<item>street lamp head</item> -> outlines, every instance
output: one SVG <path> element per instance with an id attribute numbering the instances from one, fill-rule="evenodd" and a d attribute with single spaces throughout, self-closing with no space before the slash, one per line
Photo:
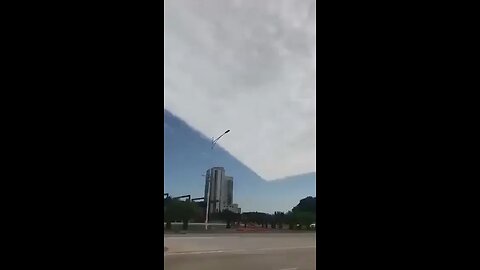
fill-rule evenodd
<path id="1" fill-rule="evenodd" d="M 212 143 L 211 148 L 212 150 L 214 146 L 219 139 L 226 134 L 230 132 L 230 130 L 226 130 L 225 132 L 216 139 L 215 140 L 212 136 Z"/>

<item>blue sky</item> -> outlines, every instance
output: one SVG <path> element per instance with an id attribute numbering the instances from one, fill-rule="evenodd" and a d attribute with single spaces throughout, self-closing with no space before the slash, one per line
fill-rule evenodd
<path id="1" fill-rule="evenodd" d="M 243 211 L 258 211 L 269 212 L 290 210 L 304 197 L 315 195 L 316 175 L 316 0 L 293 1 L 289 0 L 233 0 L 229 1 L 209 0 L 175 0 L 164 2 L 164 79 L 165 191 L 174 195 L 190 195 L 202 198 L 204 189 L 204 179 L 201 175 L 209 168 L 216 166 L 224 167 L 227 175 L 234 177 L 234 202 L 239 204 Z M 210 149 L 211 136 L 220 136 L 227 128 L 232 131 L 221 139 L 214 151 Z"/>
<path id="2" fill-rule="evenodd" d="M 164 2 L 164 108 L 176 115 L 196 130 L 210 137 L 219 135 L 227 129 L 233 130 L 220 144 L 229 153 L 265 180 L 270 181 L 297 175 L 316 172 L 316 0 L 293 1 L 289 0 L 233 0 L 229 1 L 209 0 L 173 0 Z M 205 150 L 200 144 L 191 146 L 201 154 L 184 158 L 197 162 L 195 166 L 201 161 L 212 161 L 207 145 Z M 233 165 L 235 160 L 227 161 L 221 160 Z M 222 158 L 227 153 L 219 152 Z M 244 178 L 255 178 L 249 174 Z M 233 166 L 231 170 L 238 170 Z"/>
<path id="3" fill-rule="evenodd" d="M 243 212 L 256 211 L 272 213 L 276 211 L 289 211 L 303 198 L 309 196 L 316 196 L 316 173 L 310 173 L 286 178 L 280 180 L 266 181 L 259 176 L 222 148 L 220 143 L 212 150 L 210 146 L 211 138 L 208 138 L 192 128 L 185 122 L 165 109 L 164 114 L 164 191 L 174 196 L 190 194 L 194 197 L 203 197 L 205 179 L 202 175 L 209 168 L 215 166 L 224 167 L 227 175 L 234 177 L 234 203 L 238 203 Z M 235 134 L 234 129 L 220 140 L 230 140 L 236 138 L 228 135 Z"/>

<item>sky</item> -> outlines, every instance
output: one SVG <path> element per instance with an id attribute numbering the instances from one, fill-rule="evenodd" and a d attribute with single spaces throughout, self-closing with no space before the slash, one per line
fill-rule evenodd
<path id="1" fill-rule="evenodd" d="M 238 160 L 219 145 L 211 149 L 210 139 L 190 126 L 186 122 L 166 110 L 164 110 L 164 191 L 172 197 L 186 195 L 190 195 L 195 198 L 204 196 L 205 180 L 204 174 L 209 167 L 224 167 L 228 176 L 232 176 L 234 184 L 233 191 L 233 201 L 242 208 L 242 212 L 249 212 L 254 211 L 270 213 L 277 211 L 288 211 L 298 204 L 300 200 L 308 196 L 316 196 L 316 173 L 311 173 L 274 181 L 266 181 Z M 228 134 L 223 138 L 227 139 Z"/>
<path id="2" fill-rule="evenodd" d="M 174 162 L 193 161 L 196 157 L 207 163 L 209 146 L 192 143 L 197 140 L 209 140 L 220 135 L 228 128 L 232 131 L 219 141 L 219 148 L 232 164 L 231 170 L 249 179 L 255 177 L 264 182 L 287 182 L 291 180 L 278 180 L 301 175 L 314 175 L 316 171 L 316 49 L 316 5 L 314 0 L 245 0 L 241 1 L 207 0 L 164 0 L 164 109 L 197 132 L 198 136 L 190 142 L 191 152 L 201 152 L 199 157 L 186 154 L 175 153 L 167 163 L 173 166 L 179 166 Z M 192 168 L 184 169 L 178 176 L 193 177 L 193 171 L 200 177 L 206 167 L 191 163 Z M 165 124 L 165 132 L 173 132 L 169 125 L 176 125 L 169 122 Z M 176 145 L 178 149 L 189 150 L 183 145 Z"/>

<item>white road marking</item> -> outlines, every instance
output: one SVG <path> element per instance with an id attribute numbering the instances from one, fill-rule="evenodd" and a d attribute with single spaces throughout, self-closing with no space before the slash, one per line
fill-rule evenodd
<path id="1" fill-rule="evenodd" d="M 202 254 L 223 253 L 247 252 L 257 251 L 278 250 L 300 249 L 309 248 L 316 248 L 316 246 L 304 246 L 300 247 L 290 247 L 274 248 L 270 248 L 250 249 L 244 249 L 224 250 L 216 250 L 200 251 L 180 252 L 170 252 L 164 253 L 165 256 L 178 255 L 185 255 Z"/>
<path id="2" fill-rule="evenodd" d="M 241 237 L 223 236 L 210 237 L 202 236 L 194 236 L 184 237 L 174 236 L 170 237 L 166 236 L 165 235 L 164 240 L 169 239 L 174 240 L 178 240 L 185 239 L 183 240 L 200 239 L 217 239 L 234 238 L 239 238 Z"/>
<path id="3" fill-rule="evenodd" d="M 187 239 L 185 240 L 192 239 L 212 239 L 216 237 L 170 237 L 166 236 L 166 237 L 163 238 L 166 239 L 170 239 L 174 240 L 181 239 Z"/>
<path id="4" fill-rule="evenodd" d="M 316 248 L 316 246 L 303 246 L 301 247 L 287 247 L 271 248 L 261 248 L 256 250 L 283 250 L 294 249 L 311 248 Z"/>
<path id="5" fill-rule="evenodd" d="M 167 253 L 163 254 L 166 256 L 177 255 L 185 255 L 202 254 L 220 253 L 221 253 L 225 252 L 221 250 L 214 250 L 210 251 L 206 251 L 188 252 L 179 252 Z"/>

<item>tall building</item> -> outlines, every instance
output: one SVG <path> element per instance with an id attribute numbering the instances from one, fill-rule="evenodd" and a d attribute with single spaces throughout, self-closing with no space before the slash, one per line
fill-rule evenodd
<path id="1" fill-rule="evenodd" d="M 224 178 L 226 179 L 227 195 L 227 205 L 229 205 L 233 204 L 233 177 L 227 176 Z"/>
<path id="2" fill-rule="evenodd" d="M 215 167 L 210 169 L 206 171 L 205 194 L 205 198 L 209 197 L 209 213 L 213 213 L 220 212 L 220 206 L 225 201 L 221 199 L 222 183 L 222 179 L 224 179 L 225 171 L 223 167 Z M 208 191 L 210 187 L 210 192 Z"/>
<path id="3" fill-rule="evenodd" d="M 237 204 L 233 204 L 233 177 L 225 175 L 225 169 L 222 167 L 214 167 L 206 171 L 205 190 L 205 198 L 210 197 L 209 213 L 218 213 L 226 209 L 236 213 L 240 213 L 240 209 Z"/>

